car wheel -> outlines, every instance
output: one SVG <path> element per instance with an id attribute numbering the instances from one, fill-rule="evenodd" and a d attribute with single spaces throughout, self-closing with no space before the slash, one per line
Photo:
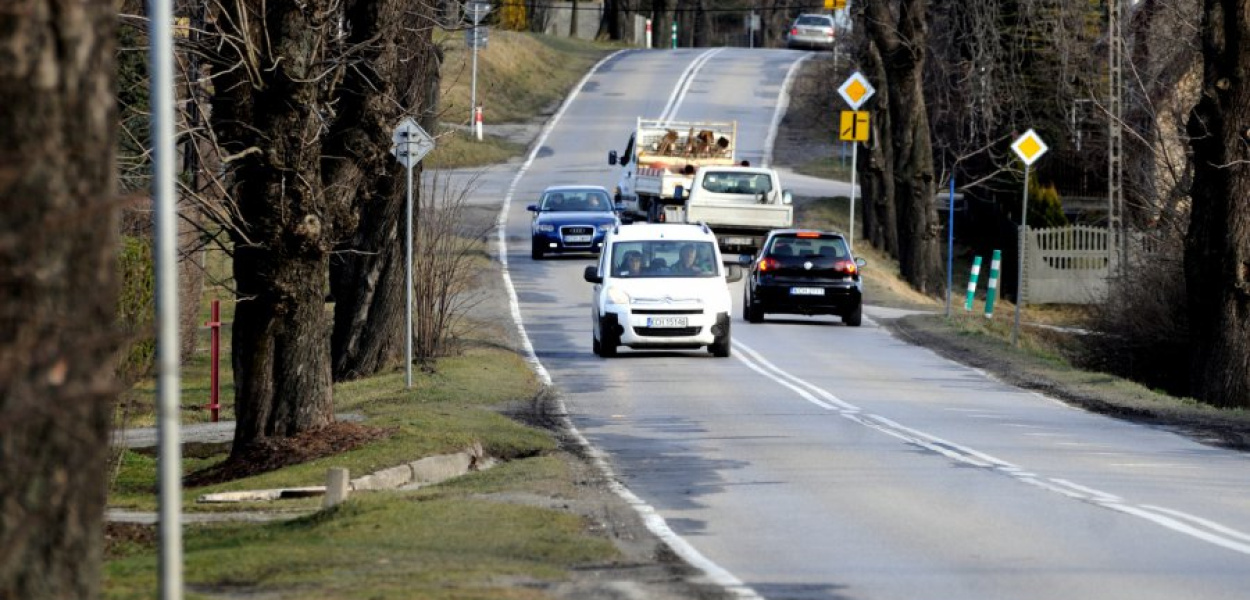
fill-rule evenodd
<path id="1" fill-rule="evenodd" d="M 615 315 L 610 315 L 614 318 L 609 319 L 607 315 L 600 318 L 600 338 L 598 341 L 598 355 L 604 358 L 610 358 L 616 356 L 618 343 L 614 328 L 616 324 Z"/>
<path id="2" fill-rule="evenodd" d="M 536 241 L 532 241 L 531 248 L 531 260 L 541 260 L 543 257 L 543 250 L 540 243 Z"/>
<path id="3" fill-rule="evenodd" d="M 753 301 L 748 294 L 744 291 L 743 312 L 743 319 L 751 323 L 761 323 L 764 319 L 764 312 L 761 306 Z"/>
<path id="4" fill-rule="evenodd" d="M 861 325 L 862 317 L 862 303 L 856 305 L 852 311 L 842 316 L 842 321 L 845 325 L 850 326 L 857 327 Z"/>
<path id="5" fill-rule="evenodd" d="M 728 358 L 731 354 L 731 320 L 727 313 L 723 313 L 718 319 L 717 328 L 721 329 L 721 334 L 716 336 L 713 343 L 708 346 L 708 351 L 714 356 L 720 358 Z"/>

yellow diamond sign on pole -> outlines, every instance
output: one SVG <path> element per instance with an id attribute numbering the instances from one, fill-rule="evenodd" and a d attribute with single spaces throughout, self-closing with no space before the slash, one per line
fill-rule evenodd
<path id="1" fill-rule="evenodd" d="M 824 8 L 828 10 L 840 10 L 845 9 L 846 4 L 846 0 L 824 0 Z"/>
<path id="2" fill-rule="evenodd" d="M 839 131 L 839 139 L 843 141 L 851 141 L 862 142 L 868 140 L 869 124 L 869 111 L 841 111 L 841 119 Z"/>
<path id="3" fill-rule="evenodd" d="M 1029 166 L 1048 151 L 1048 147 L 1033 129 L 1029 129 L 1026 133 L 1021 136 L 1012 144 L 1012 148 L 1023 161 Z"/>
<path id="4" fill-rule="evenodd" d="M 861 73 L 856 71 L 838 88 L 838 92 L 841 96 L 853 110 L 858 110 L 862 104 L 870 98 L 875 93 L 875 89 Z"/>

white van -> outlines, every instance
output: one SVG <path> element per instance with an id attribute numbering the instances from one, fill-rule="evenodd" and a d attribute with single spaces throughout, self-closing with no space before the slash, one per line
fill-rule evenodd
<path id="1" fill-rule="evenodd" d="M 731 352 L 730 316 L 732 304 L 728 283 L 742 279 L 741 265 L 724 264 L 714 235 L 708 226 L 701 224 L 636 224 L 616 227 L 607 234 L 598 264 L 586 267 L 584 278 L 595 285 L 592 297 L 592 340 L 594 352 L 603 357 L 615 356 L 618 347 L 673 349 L 706 347 L 716 357 L 729 357 Z"/>

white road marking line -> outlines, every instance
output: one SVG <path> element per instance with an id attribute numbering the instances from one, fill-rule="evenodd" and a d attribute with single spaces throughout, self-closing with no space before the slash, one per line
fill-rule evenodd
<path id="1" fill-rule="evenodd" d="M 787 372 L 768 361 L 761 354 L 740 341 L 733 341 L 739 352 L 734 355 L 753 370 L 794 391 L 809 402 L 830 410 L 838 410 L 843 417 L 912 444 L 920 446 L 962 463 L 994 470 L 1026 484 L 1035 486 L 1070 498 L 1138 517 L 1191 537 L 1250 556 L 1250 544 L 1241 543 L 1238 539 L 1250 539 L 1250 535 L 1216 522 L 1171 509 L 1149 505 L 1127 505 L 1119 496 L 1063 479 L 1043 480 L 1035 474 L 995 457 L 905 426 L 879 415 L 863 414 L 860 408 L 842 401 L 827 391 Z M 1027 436 L 1051 437 L 1065 435 L 1057 433 L 1026 433 Z M 816 399 L 813 393 L 836 401 L 836 405 Z M 1200 529 L 1181 521 L 1187 521 L 1207 527 L 1210 531 Z"/>

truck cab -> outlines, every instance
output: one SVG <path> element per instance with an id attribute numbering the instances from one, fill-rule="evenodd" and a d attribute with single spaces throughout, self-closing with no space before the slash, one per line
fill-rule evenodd
<path id="1" fill-rule="evenodd" d="M 739 166 L 710 166 L 698 170 L 692 180 L 690 187 L 679 192 L 680 204 L 666 207 L 664 220 L 672 222 L 699 222 L 708 224 L 715 232 L 720 249 L 725 253 L 751 254 L 758 248 L 770 230 L 793 226 L 792 193 L 783 189 L 777 172 L 770 168 Z"/>

